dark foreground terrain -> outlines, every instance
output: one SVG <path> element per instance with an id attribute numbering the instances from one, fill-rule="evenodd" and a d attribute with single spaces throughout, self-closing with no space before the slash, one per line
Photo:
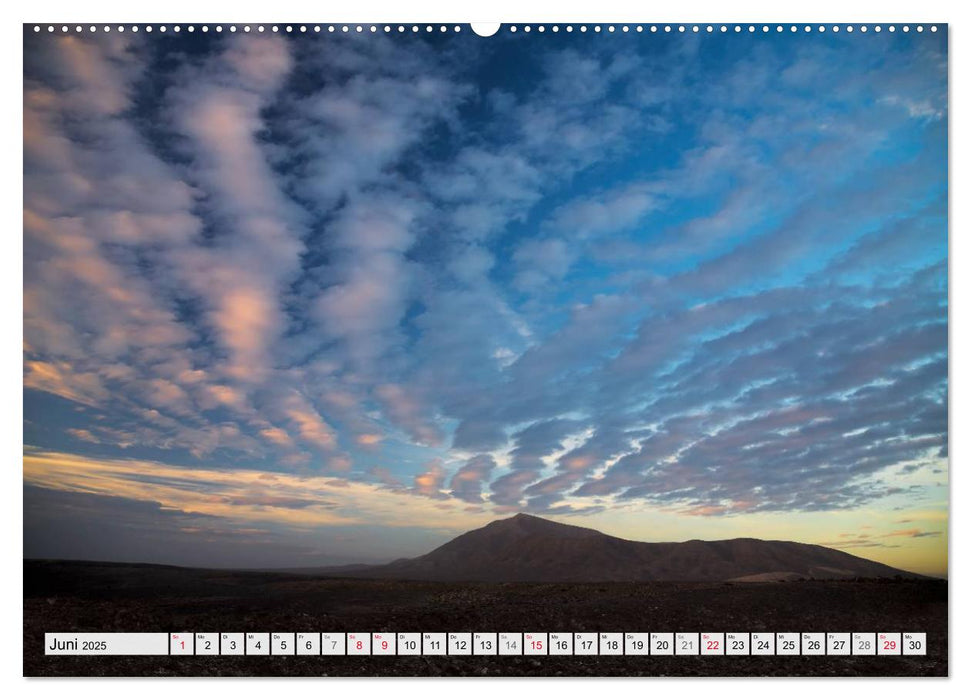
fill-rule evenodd
<path id="1" fill-rule="evenodd" d="M 796 581 L 768 583 L 642 583 L 500 584 L 426 583 L 344 579 L 295 574 L 186 569 L 149 565 L 24 561 L 24 674 L 28 676 L 382 676 L 947 676 L 947 581 L 931 580 Z M 217 657 L 46 657 L 43 653 L 44 632 L 69 632 L 428 631 L 600 631 L 623 632 L 668 631 L 868 631 L 927 632 L 927 657 Z"/>

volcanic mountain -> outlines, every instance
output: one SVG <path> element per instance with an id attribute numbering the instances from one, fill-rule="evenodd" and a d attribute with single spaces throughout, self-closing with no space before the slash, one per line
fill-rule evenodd
<path id="1" fill-rule="evenodd" d="M 806 578 L 825 579 L 907 577 L 919 576 L 823 546 L 784 541 L 771 541 L 748 538 L 713 541 L 694 540 L 683 542 L 651 543 L 621 539 L 587 528 L 566 525 L 522 513 L 465 533 L 425 555 L 376 566 L 352 566 L 322 571 L 348 577 L 408 580 L 506 582 L 705 581 L 773 581 Z"/>

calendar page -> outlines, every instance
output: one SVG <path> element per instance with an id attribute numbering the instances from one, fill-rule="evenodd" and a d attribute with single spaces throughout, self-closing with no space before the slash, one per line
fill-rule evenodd
<path id="1" fill-rule="evenodd" d="M 944 23 L 214 23 L 100 23 L 23 25 L 23 675 L 39 676 L 948 676 L 948 25 Z"/>

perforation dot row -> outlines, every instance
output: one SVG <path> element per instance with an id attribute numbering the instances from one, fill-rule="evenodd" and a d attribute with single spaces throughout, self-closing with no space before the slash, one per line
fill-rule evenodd
<path id="1" fill-rule="evenodd" d="M 598 25 L 580 25 L 576 27 L 568 25 L 563 28 L 566 32 L 576 31 L 601 33 L 605 28 L 608 33 L 618 32 L 645 32 L 712 33 L 743 32 L 754 33 L 758 32 L 767 33 L 774 31 L 778 33 L 788 31 L 792 33 L 801 32 L 831 32 L 838 33 L 842 30 L 851 33 L 856 29 L 863 33 L 870 31 L 878 33 L 883 31 L 896 32 L 898 28 L 895 24 L 884 27 L 880 25 L 834 25 L 830 26 L 822 25 L 654 25 L 609 25 L 605 27 Z M 925 31 L 925 25 L 904 25 L 899 27 L 900 31 L 910 32 L 912 28 L 918 32 Z M 515 24 L 507 28 L 512 34 L 520 30 Z M 521 28 L 523 32 L 531 32 L 534 27 L 528 25 Z M 540 25 L 535 28 L 537 32 L 545 32 L 547 27 Z M 932 25 L 927 28 L 932 32 L 938 32 L 938 26 Z M 554 25 L 549 30 L 556 32 L 560 31 L 561 27 Z"/>
<path id="2" fill-rule="evenodd" d="M 906 33 L 913 29 L 918 32 L 926 31 L 924 25 L 881 26 L 853 25 L 636 25 L 595 25 L 535 26 L 527 25 L 523 26 L 511 25 L 506 30 L 511 33 L 536 31 L 540 33 L 564 31 L 570 33 L 575 31 L 601 33 L 605 28 L 608 33 L 620 32 L 683 33 L 738 33 L 801 32 L 805 33 L 816 32 L 852 33 L 857 30 L 862 33 L 887 31 L 893 33 L 899 30 Z M 462 31 L 461 26 L 431 25 L 253 25 L 200 25 L 189 25 L 184 28 L 189 34 L 198 31 L 230 32 L 313 33 L 378 33 L 433 32 L 437 29 L 441 33 Z M 183 26 L 123 25 L 112 26 L 46 25 L 47 33 L 91 32 L 154 32 L 165 33 L 170 30 L 175 33 L 183 32 Z M 35 24 L 32 31 L 39 34 L 46 28 Z M 937 25 L 928 26 L 930 32 L 938 32 Z"/>
<path id="3" fill-rule="evenodd" d="M 319 33 L 323 32 L 336 33 L 367 32 L 376 33 L 380 31 L 390 33 L 395 31 L 402 33 L 409 31 L 415 33 L 423 30 L 429 33 L 437 30 L 442 33 L 451 31 L 457 33 L 462 31 L 461 26 L 407 25 L 385 26 L 371 25 L 228 25 L 203 25 L 175 26 L 131 25 L 104 26 L 92 25 L 87 26 L 77 25 L 46 25 L 46 31 L 50 33 L 58 32 L 62 33 L 103 32 L 122 32 L 129 31 L 135 33 L 142 31 L 149 33 L 156 31 L 163 33 L 170 31 L 180 33 L 184 30 L 190 33 L 198 31 L 205 33 L 212 31 L 219 33 L 226 31 L 233 33 L 240 31 L 246 33 L 254 32 L 261 33 L 269 32 L 274 33 Z M 43 31 L 45 27 L 35 24 L 32 30 L 36 33 Z"/>

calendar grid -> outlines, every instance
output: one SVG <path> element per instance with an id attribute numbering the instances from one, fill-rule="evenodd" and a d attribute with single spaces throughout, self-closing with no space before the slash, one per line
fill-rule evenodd
<path id="1" fill-rule="evenodd" d="M 45 633 L 45 656 L 91 655 L 225 656 L 528 656 L 925 656 L 927 652 L 927 634 L 922 632 L 670 632 L 454 632 L 448 633 L 332 632 L 162 633 Z"/>

